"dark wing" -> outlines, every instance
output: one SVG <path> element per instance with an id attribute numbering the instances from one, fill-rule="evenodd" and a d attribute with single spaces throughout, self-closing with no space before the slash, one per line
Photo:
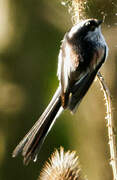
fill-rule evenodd
<path id="1" fill-rule="evenodd" d="M 71 96 L 69 102 L 69 109 L 73 112 L 75 112 L 76 109 L 80 103 L 82 99 L 90 87 L 97 73 L 104 61 L 106 57 L 106 51 L 102 51 L 102 53 L 104 53 L 102 57 L 103 58 L 98 60 L 97 58 L 97 64 L 93 70 L 88 72 L 78 81 L 74 84 L 72 89 L 71 92 Z M 96 63 L 95 61 L 94 59 L 94 63 Z M 94 57 L 96 58 L 95 55 Z"/>
<path id="2" fill-rule="evenodd" d="M 95 77 L 98 70 L 96 71 L 97 70 L 93 71 L 90 75 L 90 73 L 86 74 L 80 82 L 80 80 L 76 83 L 74 85 L 71 92 L 71 96 L 69 102 L 69 108 L 72 112 L 76 112 L 75 111 L 80 103 L 82 99 L 90 87 Z"/>

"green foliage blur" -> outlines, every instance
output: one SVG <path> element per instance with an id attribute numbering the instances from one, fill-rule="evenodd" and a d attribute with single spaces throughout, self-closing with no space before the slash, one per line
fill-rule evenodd
<path id="1" fill-rule="evenodd" d="M 43 165 L 55 148 L 62 146 L 67 150 L 75 150 L 77 151 L 83 172 L 89 180 L 108 180 L 112 179 L 112 174 L 109 162 L 110 154 L 109 156 L 108 137 L 105 117 L 106 113 L 105 102 L 98 82 L 95 81 L 79 107 L 77 113 L 73 116 L 67 111 L 65 111 L 55 124 L 48 136 L 41 150 L 36 163 L 31 163 L 27 167 L 23 165 L 22 157 L 20 155 L 15 159 L 12 158 L 12 152 L 15 147 L 32 126 L 41 114 L 49 102 L 58 85 L 58 80 L 56 75 L 58 54 L 61 42 L 65 32 L 72 26 L 71 18 L 66 7 L 62 6 L 60 0 L 53 0 L 49 1 L 45 0 L 1 0 L 0 3 L 0 180 L 28 180 L 26 179 L 36 180 Z M 116 1 L 96 0 L 89 0 L 86 9 L 87 17 L 101 18 L 105 18 L 105 24 L 101 27 L 109 47 L 109 53 L 108 60 L 101 69 L 103 75 L 112 95 L 113 112 L 113 116 L 116 127 L 117 125 L 116 121 L 117 99 L 117 31 L 117 5 Z"/>

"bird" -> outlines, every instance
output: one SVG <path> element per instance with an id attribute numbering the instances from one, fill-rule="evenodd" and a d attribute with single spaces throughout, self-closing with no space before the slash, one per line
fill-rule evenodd
<path id="1" fill-rule="evenodd" d="M 108 47 L 104 37 L 102 34 L 101 29 L 102 20 L 94 19 L 86 19 L 82 20 L 73 26 L 69 31 L 65 33 L 63 40 L 62 40 L 58 57 L 58 68 L 57 73 L 59 84 L 57 89 L 52 99 L 47 107 L 40 117 L 30 130 L 24 137 L 16 147 L 12 153 L 12 157 L 16 157 L 20 153 L 22 153 L 24 164 L 28 165 L 31 160 L 35 162 L 46 137 L 49 132 L 54 124 L 56 120 L 64 110 L 68 109 L 74 114 L 76 111 L 83 98 L 89 89 L 95 78 L 97 73 L 107 58 L 108 54 Z"/>

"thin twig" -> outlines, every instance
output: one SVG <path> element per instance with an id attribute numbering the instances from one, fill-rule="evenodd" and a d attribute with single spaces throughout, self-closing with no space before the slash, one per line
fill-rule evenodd
<path id="1" fill-rule="evenodd" d="M 112 117 L 111 104 L 111 95 L 109 90 L 105 82 L 103 77 L 102 76 L 100 72 L 98 72 L 97 75 L 97 77 L 102 88 L 101 88 L 103 91 L 106 103 L 107 114 L 106 119 L 107 119 L 108 135 L 109 139 L 110 155 L 110 163 L 112 167 L 113 174 L 114 180 L 117 180 L 117 152 L 115 139 L 114 130 L 114 125 Z"/>

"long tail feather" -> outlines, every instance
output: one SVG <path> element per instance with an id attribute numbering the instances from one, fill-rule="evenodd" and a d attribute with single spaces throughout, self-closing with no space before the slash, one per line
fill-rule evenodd
<path id="1" fill-rule="evenodd" d="M 56 118 L 57 118 L 58 114 L 62 112 L 63 108 L 61 106 L 61 100 L 60 95 L 61 91 L 60 87 L 56 90 L 55 94 L 52 99 L 48 106 L 43 113 L 39 119 L 34 125 L 31 129 L 25 136 L 23 139 L 17 146 L 13 152 L 12 156 L 15 157 L 21 152 L 22 152 L 22 156 L 24 157 L 24 164 L 28 164 L 30 161 L 31 160 L 36 160 L 36 158 L 41 147 L 49 131 L 54 123 Z"/>

